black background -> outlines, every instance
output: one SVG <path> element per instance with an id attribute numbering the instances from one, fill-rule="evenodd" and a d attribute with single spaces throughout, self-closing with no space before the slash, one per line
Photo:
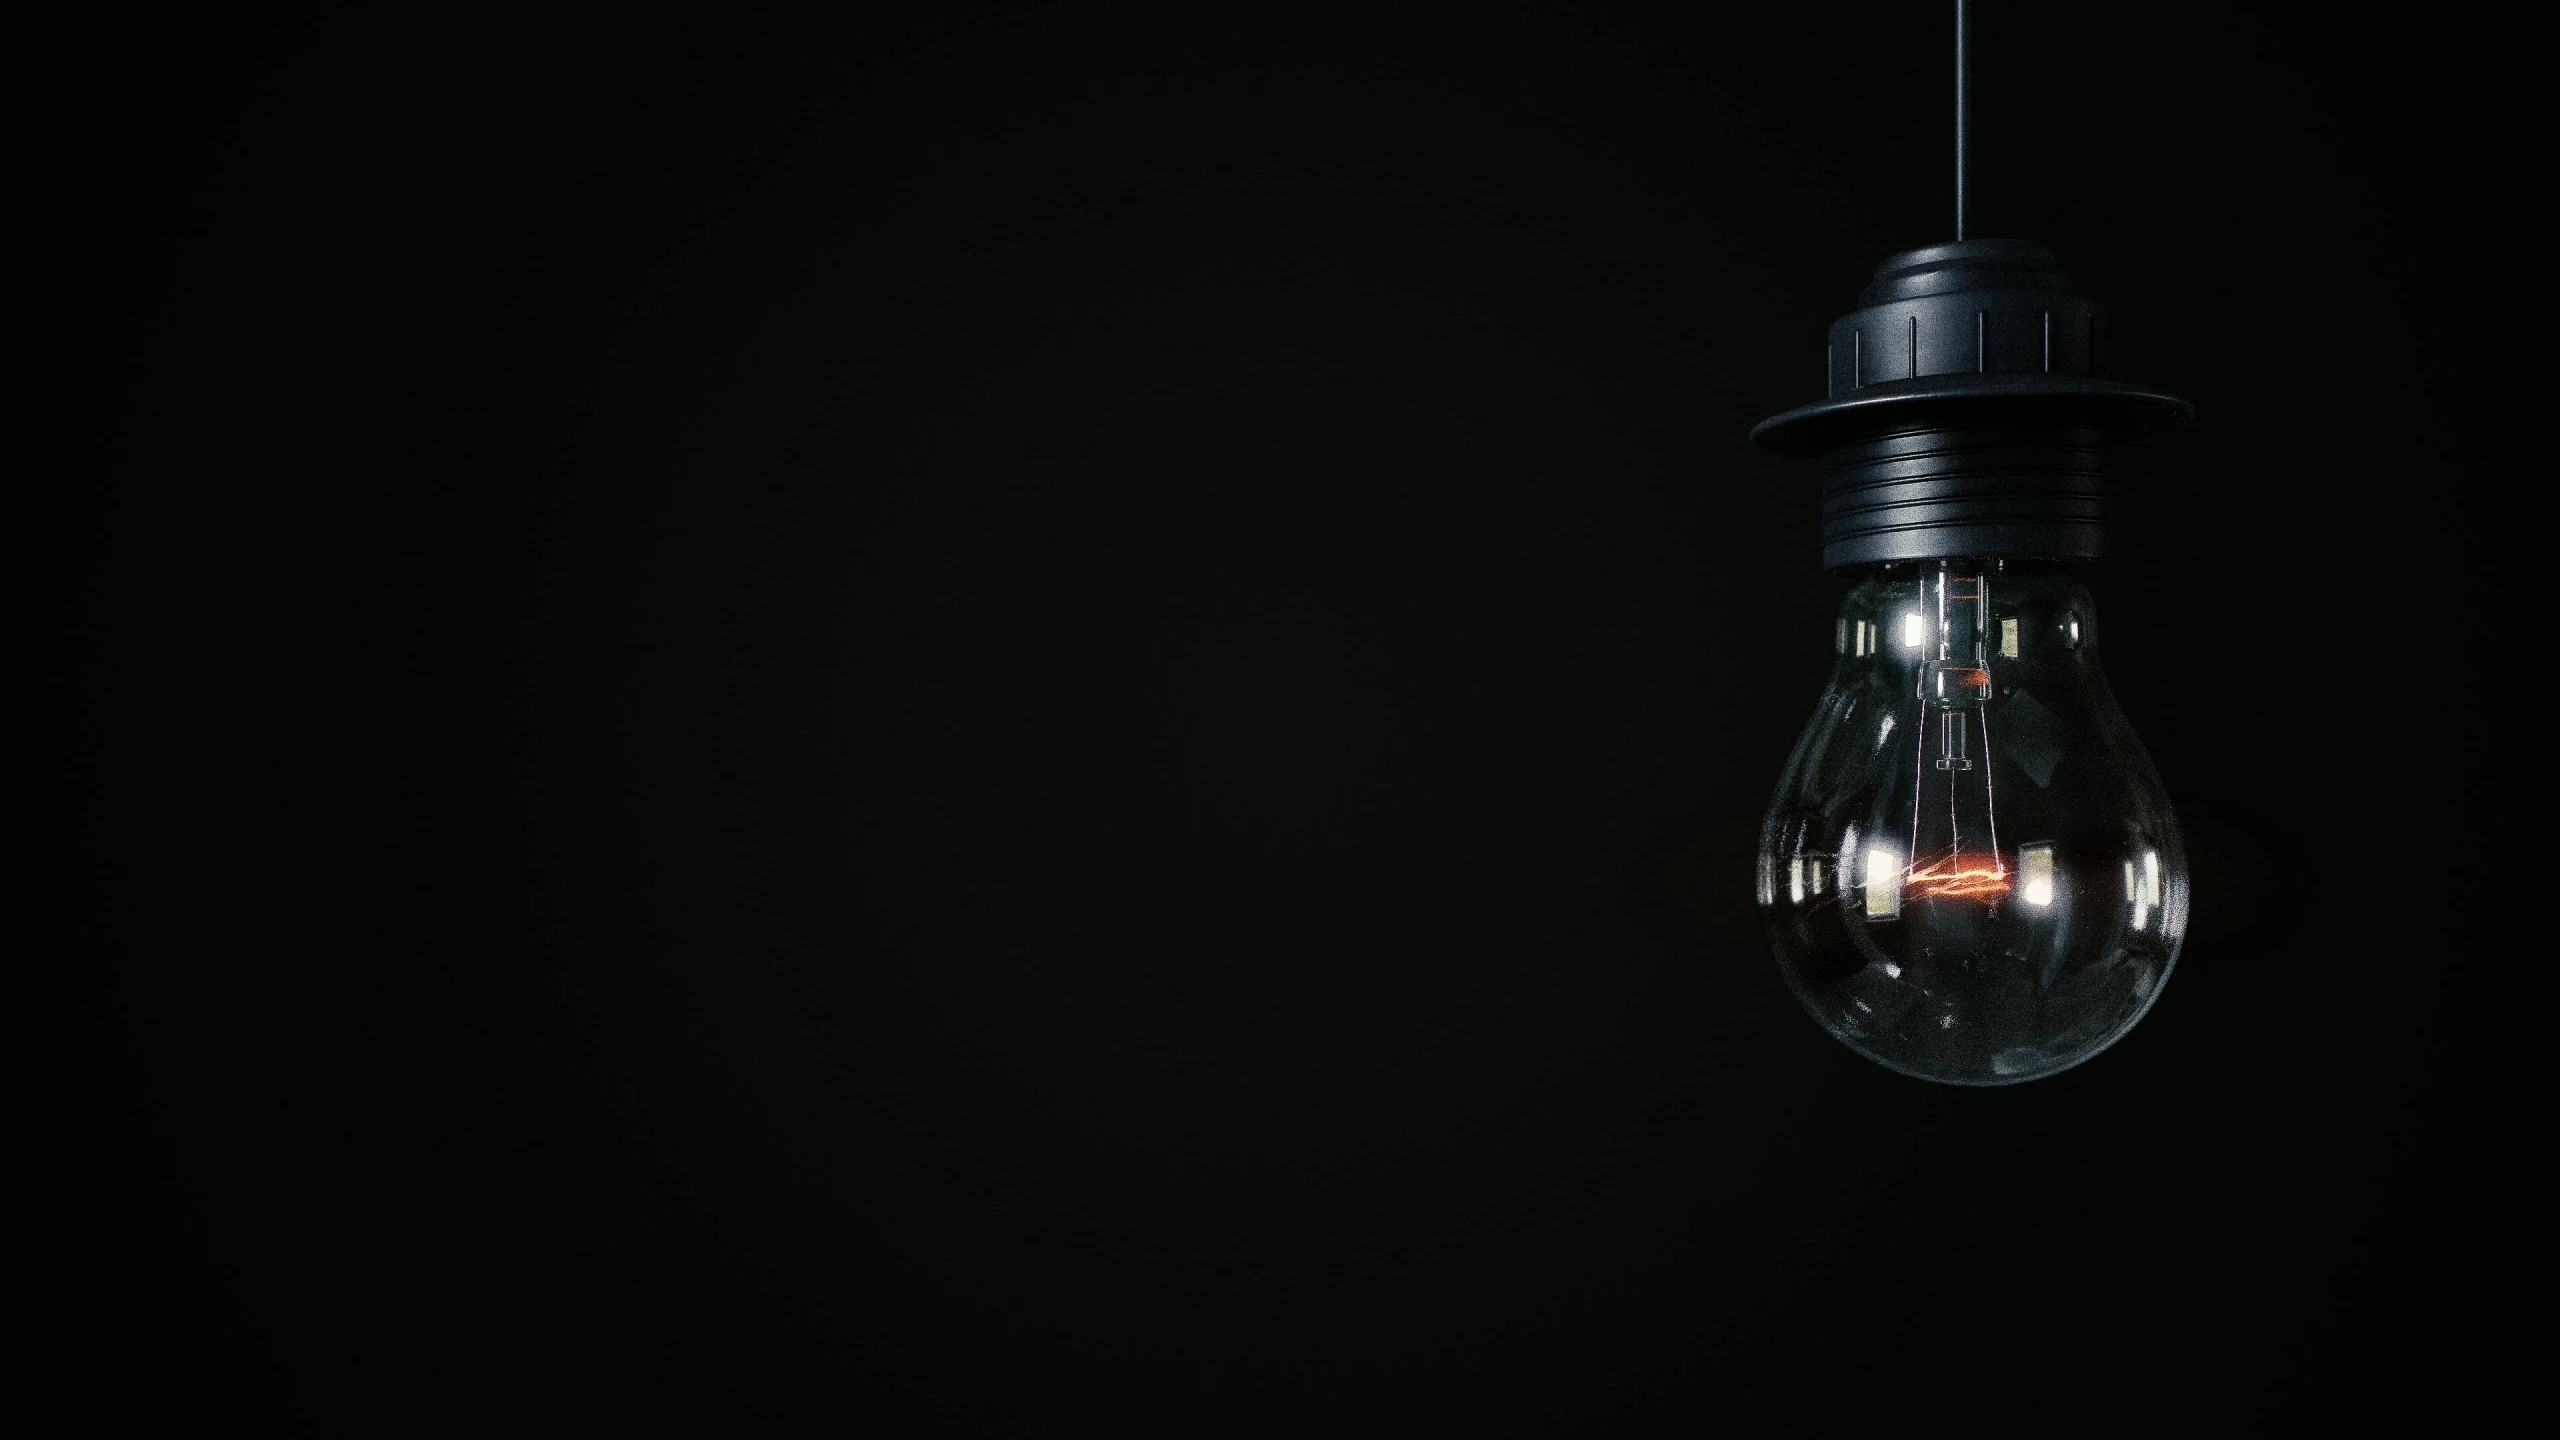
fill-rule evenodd
<path id="1" fill-rule="evenodd" d="M 88 1279 L 60 1317 L 100 1413 L 245 1414 L 333 1434 L 544 1423 L 736 1432 L 1602 1435 L 1881 1423 L 2011 1429 L 2445 1413 L 2480 1382 L 2473 1307 L 2498 1262 L 2477 1224 L 2457 1007 L 2468 910 L 2419 856 L 2474 851 L 2483 744 L 2457 676 L 2487 642 L 2459 603 L 2484 473 L 2444 451 L 2443 309 L 2420 299 L 2447 190 L 2425 48 L 2249 7 L 1988 7 L 1980 18 L 1979 232 L 2046 239 L 2115 312 L 2121 374 L 2195 397 L 2199 423 L 2129 458 L 2119 557 L 2095 572 L 2113 679 L 2180 805 L 2197 894 L 2179 977 L 2138 1032 L 2082 1070 L 2010 1091 L 1933 1089 L 1858 1061 L 1806 1021 L 1769 965 L 1749 899 L 1756 820 L 1830 662 L 1812 468 L 1751 450 L 1748 424 L 1819 394 L 1822 334 L 1882 255 L 1947 233 L 1946 6 L 975 12 L 466 18 L 448 9 L 138 25 L 101 39 L 82 170 L 99 474 L 69 530 L 78 936 L 103 1030 L 76 1082 L 111 1114 L 73 1180 Z M 2408 489 L 2393 505 L 2312 505 L 2311 487 Z"/>

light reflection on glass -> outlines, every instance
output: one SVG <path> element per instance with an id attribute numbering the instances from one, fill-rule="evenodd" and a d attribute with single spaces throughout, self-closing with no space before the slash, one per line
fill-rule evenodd
<path id="1" fill-rule="evenodd" d="M 1888 846 L 1869 846 L 1866 855 L 1865 888 L 1865 912 L 1871 920 L 1896 918 L 1901 911 L 1902 859 L 1898 852 Z"/>
<path id="2" fill-rule="evenodd" d="M 2054 856 L 2052 843 L 2025 844 L 2020 850 L 2021 898 L 2025 904 L 2042 908 L 2051 906 L 2054 896 Z"/>
<path id="3" fill-rule="evenodd" d="M 2145 929 L 2153 913 L 2161 907 L 2162 887 L 2159 855 L 2156 850 L 2146 849 L 2142 854 L 2138 870 L 2135 860 L 2128 859 L 2124 865 L 2127 893 L 2133 909 L 2129 923 L 2131 930 L 2140 931 Z"/>

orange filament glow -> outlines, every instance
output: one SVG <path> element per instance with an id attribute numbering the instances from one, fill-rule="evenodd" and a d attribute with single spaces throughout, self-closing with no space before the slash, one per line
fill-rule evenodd
<path id="1" fill-rule="evenodd" d="M 1968 868 L 1959 855 L 1955 860 L 1936 863 L 1909 873 L 1904 881 L 1906 894 L 1920 897 L 1989 898 L 2008 893 L 2011 887 L 2007 872 L 1995 864 L 1990 868 Z"/>

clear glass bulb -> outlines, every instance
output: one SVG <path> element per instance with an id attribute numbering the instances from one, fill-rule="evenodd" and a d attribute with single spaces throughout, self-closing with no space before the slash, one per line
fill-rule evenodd
<path id="1" fill-rule="evenodd" d="M 2188 914 L 2188 872 L 2182 840 L 2164 789 L 2100 670 L 2094 612 L 2086 588 L 2053 566 L 1991 559 L 1886 565 L 1865 576 L 1840 607 L 1833 676 L 1781 779 L 1761 832 L 1757 899 L 1785 979 L 1814 1019 L 1853 1050 L 1907 1075 L 1954 1084 L 1999 1085 L 2047 1076 L 2095 1055 L 2133 1026 L 2157 996 L 2177 957 Z"/>

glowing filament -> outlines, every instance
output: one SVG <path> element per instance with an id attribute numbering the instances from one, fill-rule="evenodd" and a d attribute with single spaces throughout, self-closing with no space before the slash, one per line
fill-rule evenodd
<path id="1" fill-rule="evenodd" d="M 1992 898 L 2009 892 L 2011 888 L 2008 872 L 1994 860 L 1988 868 L 1975 864 L 1969 866 L 1960 854 L 1956 858 L 1911 871 L 1904 879 L 1904 885 L 1913 895 L 1934 898 Z"/>

